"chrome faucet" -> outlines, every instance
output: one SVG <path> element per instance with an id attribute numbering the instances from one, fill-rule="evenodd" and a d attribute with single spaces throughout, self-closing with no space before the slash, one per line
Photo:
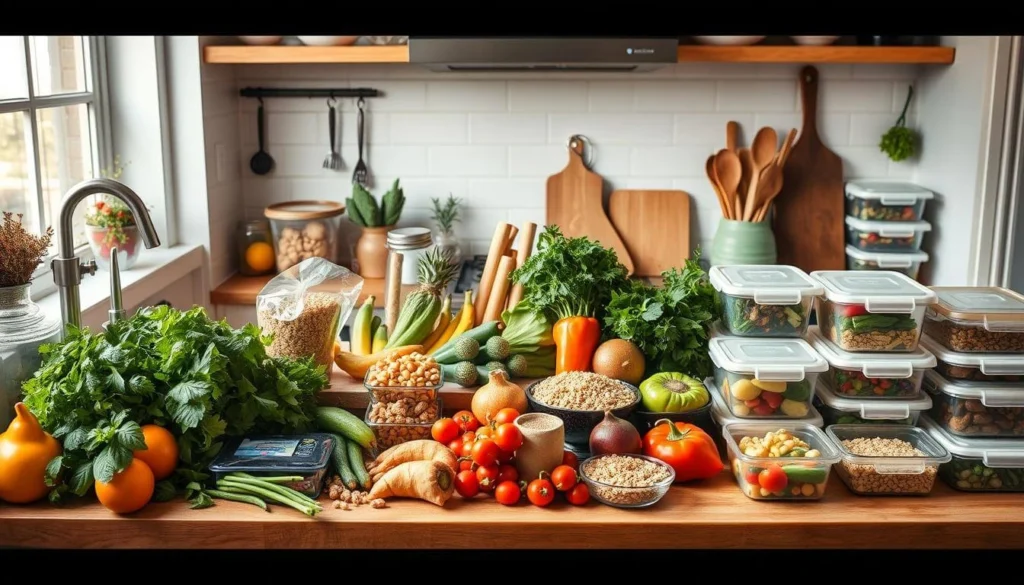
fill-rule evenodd
<path id="1" fill-rule="evenodd" d="M 73 187 L 66 193 L 61 203 L 59 218 L 59 254 L 51 263 L 54 281 L 58 288 L 63 326 L 61 331 L 62 339 L 65 334 L 67 324 L 81 327 L 81 308 L 79 288 L 84 272 L 94 276 L 98 267 L 94 259 L 84 264 L 74 255 L 73 230 L 73 213 L 78 204 L 88 196 L 98 194 L 110 194 L 123 201 L 131 211 L 146 249 L 160 246 L 160 240 L 147 209 L 141 198 L 133 191 L 122 183 L 107 178 L 98 178 L 84 181 Z"/>

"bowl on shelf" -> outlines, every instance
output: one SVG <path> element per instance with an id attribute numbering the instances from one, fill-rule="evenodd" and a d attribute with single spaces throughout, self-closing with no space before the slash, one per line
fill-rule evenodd
<path id="1" fill-rule="evenodd" d="M 238 36 L 239 40 L 246 45 L 276 45 L 280 43 L 283 37 L 281 36 Z"/>
<path id="2" fill-rule="evenodd" d="M 699 43 L 709 45 L 732 46 L 739 46 L 752 45 L 757 43 L 764 39 L 764 35 L 758 36 L 754 35 L 740 36 L 725 35 L 721 36 L 696 36 L 692 37 Z"/>
<path id="3" fill-rule="evenodd" d="M 835 42 L 840 37 L 837 35 L 835 36 L 790 36 L 797 45 L 813 46 L 820 46 L 829 45 Z"/>
<path id="4" fill-rule="evenodd" d="M 346 46 L 354 44 L 359 38 L 359 36 L 298 36 L 297 38 L 304 44 L 310 46 Z"/>

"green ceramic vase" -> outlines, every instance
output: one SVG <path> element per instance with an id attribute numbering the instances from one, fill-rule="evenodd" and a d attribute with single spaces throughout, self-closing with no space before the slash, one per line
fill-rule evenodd
<path id="1" fill-rule="evenodd" d="M 775 240 L 768 221 L 756 222 L 737 221 L 722 218 L 712 241 L 709 260 L 712 265 L 766 264 L 775 264 L 777 260 Z"/>

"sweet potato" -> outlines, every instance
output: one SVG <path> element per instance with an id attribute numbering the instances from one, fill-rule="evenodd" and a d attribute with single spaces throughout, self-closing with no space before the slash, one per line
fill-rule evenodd
<path id="1" fill-rule="evenodd" d="M 369 492 L 369 499 L 385 499 L 391 497 L 417 498 L 441 506 L 453 495 L 455 471 L 446 464 L 438 461 L 421 461 L 405 462 L 385 473 Z"/>
<path id="2" fill-rule="evenodd" d="M 374 482 L 378 481 L 387 472 L 401 464 L 412 461 L 438 461 L 447 465 L 455 472 L 458 463 L 456 455 L 447 446 L 432 440 L 413 440 L 393 446 L 382 453 L 373 461 L 369 470 L 369 474 Z"/>

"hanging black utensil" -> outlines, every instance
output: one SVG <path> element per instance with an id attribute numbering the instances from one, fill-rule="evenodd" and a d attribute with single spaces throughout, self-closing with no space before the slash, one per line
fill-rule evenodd
<path id="1" fill-rule="evenodd" d="M 257 114 L 257 128 L 258 142 L 259 150 L 251 157 L 250 164 L 251 171 L 258 175 L 264 175 L 270 172 L 274 165 L 274 159 L 264 150 L 264 112 L 262 99 L 260 99 Z"/>
<path id="2" fill-rule="evenodd" d="M 330 150 L 326 156 L 322 166 L 326 169 L 339 170 L 342 168 L 342 158 L 336 147 L 336 138 L 337 130 L 335 101 L 332 97 L 328 102 L 329 118 L 329 132 Z"/>
<path id="3" fill-rule="evenodd" d="M 364 100 L 361 96 L 357 102 L 358 111 L 357 120 L 357 134 L 358 160 L 353 173 L 353 183 L 357 183 L 365 187 L 369 188 L 369 174 L 367 166 L 363 159 L 364 129 Z"/>

